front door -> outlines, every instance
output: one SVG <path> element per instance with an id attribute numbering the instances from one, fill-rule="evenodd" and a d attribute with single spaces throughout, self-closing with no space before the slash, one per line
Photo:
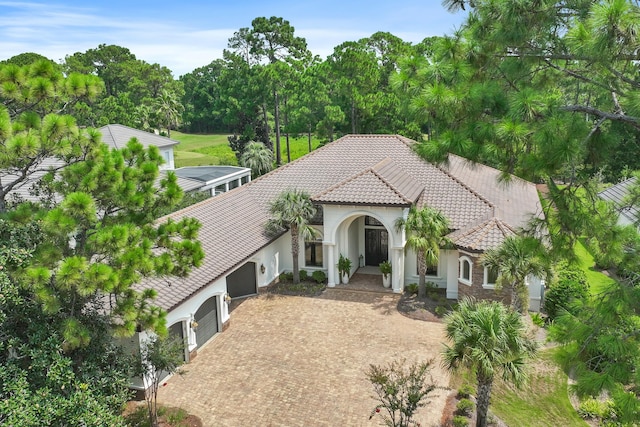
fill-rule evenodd
<path id="1" fill-rule="evenodd" d="M 382 229 L 365 228 L 365 263 L 369 266 L 377 266 L 384 261 L 388 261 L 388 234 L 386 230 Z"/>

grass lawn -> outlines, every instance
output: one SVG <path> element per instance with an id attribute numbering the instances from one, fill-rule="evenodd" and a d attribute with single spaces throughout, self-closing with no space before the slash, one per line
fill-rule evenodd
<path id="1" fill-rule="evenodd" d="M 238 165 L 237 160 L 235 155 L 228 145 L 227 134 L 187 134 L 176 131 L 172 131 L 171 138 L 181 142 L 174 150 L 175 161 L 176 167 L 208 165 Z M 290 149 L 292 161 L 308 153 L 308 141 L 306 136 L 296 138 L 290 137 Z M 286 144 L 285 136 L 281 136 L 281 150 L 283 163 L 287 163 Z M 320 145 L 320 141 L 316 138 L 312 136 L 312 147 L 314 150 Z"/>
<path id="2" fill-rule="evenodd" d="M 588 424 L 579 417 L 569 401 L 568 394 L 567 376 L 557 365 L 553 358 L 553 349 L 541 350 L 538 357 L 531 367 L 529 383 L 520 390 L 499 380 L 495 382 L 492 396 L 490 409 L 509 426 L 579 426 L 584 427 Z"/>
<path id="3" fill-rule="evenodd" d="M 308 144 L 308 139 L 306 135 L 305 136 L 297 137 L 298 138 L 290 137 L 290 152 L 292 161 L 305 155 L 309 153 Z M 287 162 L 286 138 L 283 135 L 281 138 L 281 153 L 283 164 Z M 312 135 L 312 151 L 319 147 L 320 143 L 319 139 Z"/>
<path id="4" fill-rule="evenodd" d="M 227 134 L 187 134 L 175 131 L 171 133 L 171 138 L 181 142 L 174 150 L 175 162 L 177 168 L 187 166 L 214 165 L 237 165 L 237 160 L 234 154 L 228 145 Z"/>
<path id="5" fill-rule="evenodd" d="M 580 268 L 585 272 L 590 288 L 591 294 L 595 296 L 607 289 L 611 284 L 615 283 L 614 279 L 600 272 L 595 269 L 595 263 L 594 259 L 582 242 L 579 242 L 574 249 L 577 257 Z"/>

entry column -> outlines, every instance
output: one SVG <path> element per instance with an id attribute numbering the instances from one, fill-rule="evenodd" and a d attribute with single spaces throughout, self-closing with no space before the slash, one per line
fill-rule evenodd
<path id="1" fill-rule="evenodd" d="M 335 265 L 334 254 L 334 250 L 335 244 L 328 242 L 323 242 L 323 244 L 327 249 L 327 257 L 326 261 L 327 275 L 328 282 L 327 285 L 329 287 L 335 287 L 336 282 L 335 281 L 335 269 L 333 266 Z"/>
<path id="2" fill-rule="evenodd" d="M 404 265 L 405 255 L 404 248 L 400 247 L 401 248 L 393 248 L 392 255 L 393 258 L 392 263 L 392 288 L 395 293 L 401 293 L 404 288 Z"/>

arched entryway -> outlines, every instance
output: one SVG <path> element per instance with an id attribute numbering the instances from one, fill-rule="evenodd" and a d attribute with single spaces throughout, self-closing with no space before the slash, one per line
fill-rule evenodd
<path id="1" fill-rule="evenodd" d="M 403 208 L 395 207 L 375 207 L 354 209 L 354 206 L 326 205 L 324 209 L 324 226 L 325 238 L 323 242 L 327 259 L 324 265 L 328 272 L 328 286 L 332 287 L 340 283 L 336 265 L 340 256 L 348 257 L 352 263 L 351 275 L 360 267 L 377 268 L 384 261 L 390 261 L 392 265 L 392 286 L 395 292 L 401 292 L 404 286 L 404 233 L 400 230 L 394 230 L 393 225 L 397 219 L 405 214 Z"/>

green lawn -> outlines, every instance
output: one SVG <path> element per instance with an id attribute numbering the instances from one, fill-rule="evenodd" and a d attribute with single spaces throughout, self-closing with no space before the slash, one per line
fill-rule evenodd
<path id="1" fill-rule="evenodd" d="M 611 284 L 615 283 L 614 279 L 600 272 L 595 269 L 595 263 L 594 259 L 582 242 L 579 242 L 574 249 L 577 257 L 579 266 L 586 274 L 590 289 L 592 295 L 596 295 L 607 289 Z"/>
<path id="2" fill-rule="evenodd" d="M 228 145 L 227 134 L 187 134 L 176 131 L 171 132 L 171 138 L 181 142 L 174 150 L 175 161 L 176 167 L 208 165 L 238 165 L 237 160 L 235 155 Z M 290 149 L 292 161 L 308 153 L 308 140 L 306 136 L 296 138 L 290 137 Z M 281 136 L 281 151 L 283 164 L 287 163 L 286 144 L 285 136 Z M 315 149 L 320 145 L 320 141 L 316 138 L 312 136 L 312 148 Z"/>
<path id="3" fill-rule="evenodd" d="M 175 161 L 176 167 L 208 165 L 237 165 L 237 160 L 235 155 L 231 150 L 229 146 L 226 134 L 187 134 L 176 131 L 171 133 L 171 138 L 181 142 L 174 150 Z"/>
<path id="4" fill-rule="evenodd" d="M 588 424 L 579 417 L 569 401 L 568 394 L 567 376 L 557 365 L 553 358 L 553 349 L 548 349 L 540 352 L 537 359 L 531 367 L 529 383 L 521 389 L 517 389 L 499 380 L 495 382 L 490 409 L 509 426 L 577 426 L 584 427 Z"/>

